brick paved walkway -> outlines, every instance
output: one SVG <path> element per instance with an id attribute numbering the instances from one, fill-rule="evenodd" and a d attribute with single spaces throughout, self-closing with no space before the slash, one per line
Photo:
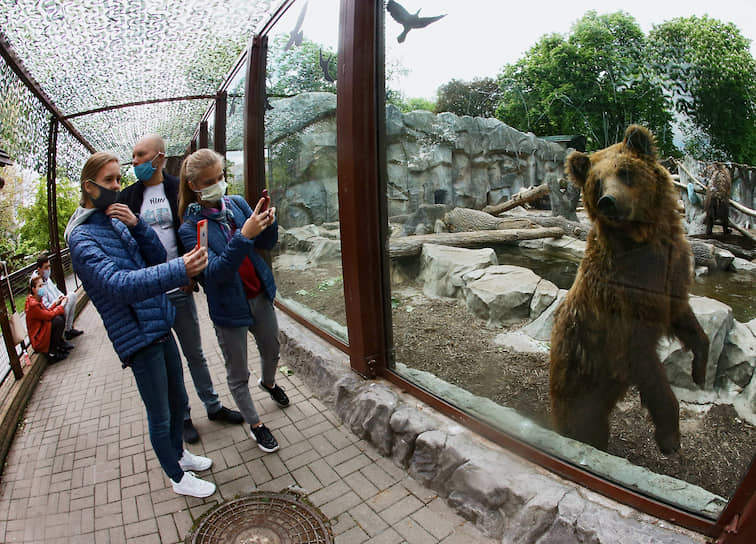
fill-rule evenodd
<path id="1" fill-rule="evenodd" d="M 309 500 L 331 519 L 337 544 L 462 543 L 492 542 L 452 511 L 435 493 L 421 486 L 404 472 L 342 426 L 334 413 L 319 402 L 296 376 L 276 378 L 292 398 L 292 406 L 280 411 L 266 394 L 253 387 L 252 394 L 264 422 L 271 428 L 282 447 L 277 453 L 264 454 L 249 437 L 247 426 L 226 426 L 209 421 L 185 370 L 194 421 L 203 439 L 188 450 L 213 458 L 214 466 L 202 476 L 218 484 L 217 493 L 206 500 L 177 496 L 172 490 L 150 447 L 145 413 L 130 371 L 121 369 L 95 308 L 89 303 L 75 323 L 87 333 L 73 341 L 78 345 L 69 358 L 47 369 L 28 406 L 0 479 L 0 542 L 89 543 L 171 543 L 183 541 L 196 519 L 217 504 L 253 490 L 280 491 L 293 484 L 307 491 Z M 235 407 L 227 389 L 221 355 L 207 314 L 203 295 L 196 297 L 203 327 L 203 342 L 216 388 L 226 406 Z M 256 382 L 258 365 L 255 349 L 250 345 L 251 384 Z"/>

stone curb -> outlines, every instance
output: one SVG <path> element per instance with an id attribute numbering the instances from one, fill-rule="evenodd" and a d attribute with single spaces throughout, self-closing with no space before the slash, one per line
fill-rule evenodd
<path id="1" fill-rule="evenodd" d="M 331 346 L 284 314 L 278 311 L 282 356 L 320 399 L 334 409 L 345 425 L 358 436 L 368 441 L 424 485 L 435 491 L 463 516 L 488 535 L 503 542 L 532 543 L 553 543 L 587 542 L 619 544 L 634 544 L 641 542 L 675 543 L 705 542 L 705 537 L 647 515 L 560 478 L 480 437 L 381 379 L 364 380 L 350 369 L 347 355 Z"/>

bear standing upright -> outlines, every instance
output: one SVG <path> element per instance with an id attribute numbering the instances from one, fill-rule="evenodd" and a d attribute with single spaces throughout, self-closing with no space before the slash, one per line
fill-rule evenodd
<path id="1" fill-rule="evenodd" d="M 582 188 L 585 209 L 593 223 L 587 242 L 585 253 L 575 280 L 564 301 L 555 312 L 551 341 L 550 368 L 550 397 L 552 417 L 556 430 L 562 434 L 605 450 L 608 445 L 610 413 L 631 384 L 637 386 L 655 425 L 655 438 L 662 452 L 671 453 L 680 449 L 679 406 L 657 352 L 657 346 L 662 335 L 675 336 L 693 353 L 692 378 L 700 386 L 704 386 L 709 343 L 689 304 L 688 293 L 692 278 L 691 250 L 683 232 L 674 188 L 668 172 L 658 163 L 653 137 L 647 129 L 633 124 L 626 130 L 624 141 L 589 155 L 574 151 L 567 159 L 566 171 L 571 181 Z"/>
<path id="2" fill-rule="evenodd" d="M 723 231 L 726 235 L 730 233 L 729 220 L 729 201 L 732 188 L 732 179 L 729 171 L 727 167 L 720 163 L 714 163 L 707 166 L 704 170 L 703 174 L 704 178 L 709 179 L 705 197 L 704 207 L 706 214 L 706 234 L 711 236 L 715 220 L 720 221 L 723 227 Z"/>

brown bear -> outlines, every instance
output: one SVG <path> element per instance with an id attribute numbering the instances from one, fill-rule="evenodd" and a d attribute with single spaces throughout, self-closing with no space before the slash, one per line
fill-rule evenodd
<path id="1" fill-rule="evenodd" d="M 713 231 L 713 227 L 715 220 L 719 220 L 722 224 L 725 235 L 730 233 L 729 220 L 729 203 L 732 186 L 732 180 L 731 175 L 728 169 L 725 165 L 718 163 L 712 163 L 704 169 L 703 175 L 708 181 L 704 204 L 704 208 L 706 215 L 706 234 L 711 235 Z"/>
<path id="2" fill-rule="evenodd" d="M 624 141 L 589 155 L 575 151 L 567 158 L 566 171 L 571 181 L 582 188 L 585 209 L 593 223 L 576 278 L 565 299 L 555 312 L 550 355 L 550 400 L 552 417 L 556 430 L 564 435 L 605 450 L 608 444 L 610 413 L 631 384 L 637 386 L 644 406 L 648 409 L 655 425 L 655 438 L 662 452 L 671 453 L 680 449 L 679 406 L 657 352 L 657 345 L 662 335 L 675 336 L 693 353 L 692 378 L 700 386 L 704 385 L 709 343 L 689 304 L 688 293 L 692 278 L 691 249 L 683 233 L 675 191 L 668 171 L 658 162 L 653 137 L 647 129 L 633 124 L 626 130 Z"/>

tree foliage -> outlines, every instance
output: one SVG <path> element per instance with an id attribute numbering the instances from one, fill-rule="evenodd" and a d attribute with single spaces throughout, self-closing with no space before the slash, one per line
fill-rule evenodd
<path id="1" fill-rule="evenodd" d="M 476 78 L 470 82 L 454 79 L 440 86 L 437 91 L 436 112 L 451 112 L 460 116 L 467 115 L 475 117 L 494 117 L 502 94 L 498 82 L 492 78 Z"/>
<path id="2" fill-rule="evenodd" d="M 24 256 L 31 253 L 31 247 L 21 238 L 18 226 L 18 210 L 22 207 L 24 199 L 24 186 L 22 177 L 13 166 L 0 168 L 0 175 L 5 179 L 5 184 L 0 193 L 0 260 L 9 261 L 9 270 L 13 270 L 22 264 Z"/>
<path id="3" fill-rule="evenodd" d="M 632 123 L 644 124 L 655 134 L 660 151 L 665 154 L 673 153 L 670 106 L 659 80 L 649 67 L 645 36 L 633 17 L 623 12 L 602 15 L 590 10 L 573 26 L 567 38 L 557 34 L 546 35 L 516 63 L 505 66 L 499 77 L 499 83 L 502 89 L 502 100 L 496 112 L 497 117 L 511 126 L 541 135 L 568 134 L 586 134 L 589 149 L 603 148 L 620 140 L 627 126 Z"/>
<path id="4" fill-rule="evenodd" d="M 21 208 L 18 215 L 20 226 L 20 238 L 34 253 L 50 248 L 50 238 L 48 225 L 47 186 L 46 176 L 38 178 L 34 203 Z M 57 219 L 60 245 L 65 245 L 63 237 L 66 225 L 78 205 L 80 196 L 79 185 L 66 178 L 59 175 L 57 179 L 56 191 L 57 209 Z"/>
<path id="5" fill-rule="evenodd" d="M 749 50 L 749 42 L 733 23 L 726 23 L 707 17 L 677 18 L 654 27 L 649 35 L 650 48 L 655 67 L 664 78 L 666 88 L 682 121 L 683 129 L 688 140 L 687 150 L 701 159 L 716 160 L 731 160 L 742 163 L 756 164 L 756 64 Z"/>
<path id="6" fill-rule="evenodd" d="M 320 65 L 321 51 L 324 62 L 329 59 L 329 75 L 336 80 L 337 58 L 335 53 L 329 49 L 307 39 L 303 39 L 300 45 L 284 50 L 289 37 L 285 34 L 278 34 L 273 39 L 269 47 L 267 62 L 267 91 L 270 96 L 290 96 L 304 92 L 319 91 L 336 93 L 336 84 L 326 80 L 324 72 Z"/>

